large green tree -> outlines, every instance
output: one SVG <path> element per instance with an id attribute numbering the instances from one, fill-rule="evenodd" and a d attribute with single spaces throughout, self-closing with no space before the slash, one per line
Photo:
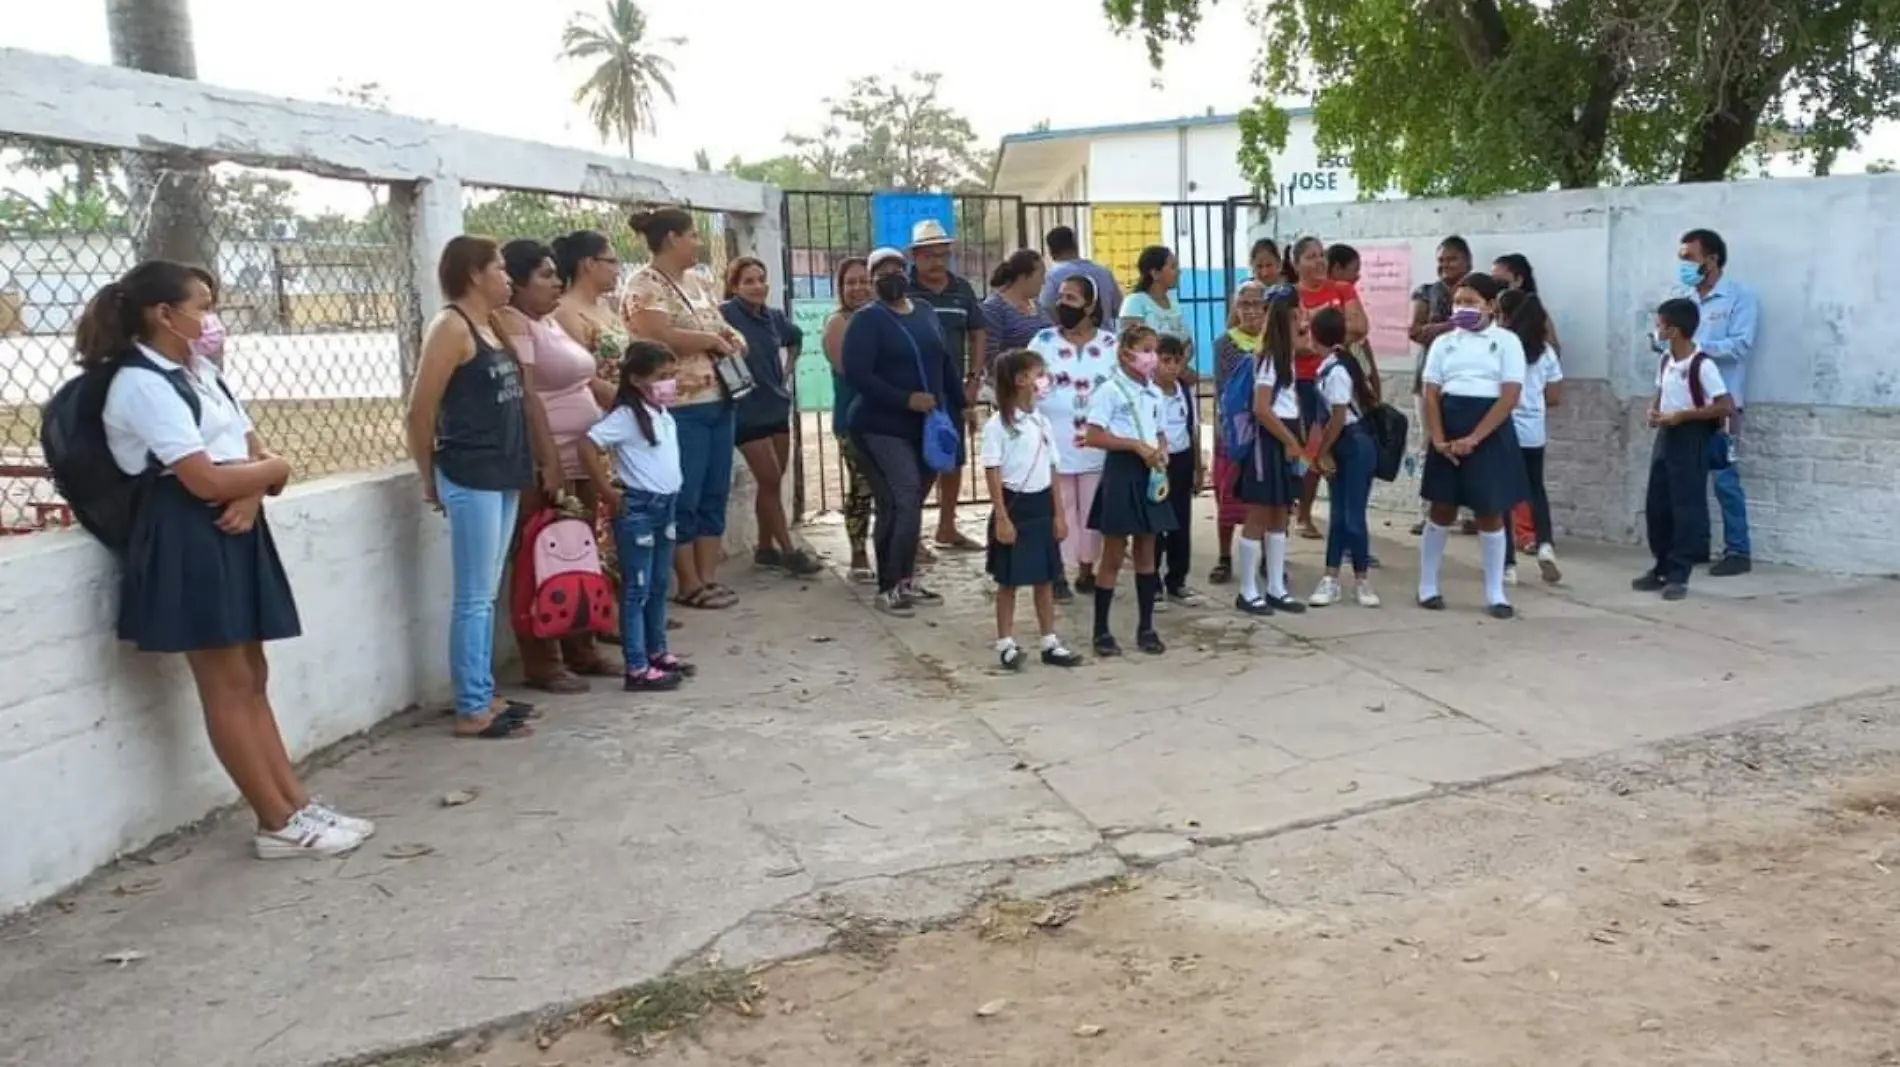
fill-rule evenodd
<path id="1" fill-rule="evenodd" d="M 1629 181 L 1722 181 L 1767 147 L 1792 148 L 1822 174 L 1879 119 L 1900 112 L 1900 3 L 1895 0 L 1258 0 L 1251 14 L 1264 39 L 1255 83 L 1260 95 L 1243 114 L 1242 167 L 1260 188 L 1273 189 L 1270 157 L 1285 145 L 1288 127 L 1281 99 L 1312 98 L 1320 150 L 1347 156 L 1362 190 L 1397 189 L 1411 195 L 1472 195 Z M 1112 25 L 1145 36 L 1152 61 L 1160 65 L 1171 42 L 1192 40 L 1209 0 L 1103 0 Z"/>
<path id="2" fill-rule="evenodd" d="M 575 14 L 564 29 L 560 58 L 593 65 L 590 73 L 573 98 L 587 107 L 590 119 L 603 139 L 618 138 L 632 158 L 637 134 L 653 132 L 656 93 L 664 94 L 669 101 L 676 99 L 669 78 L 673 68 L 670 59 L 652 48 L 676 48 L 686 43 L 679 37 L 656 40 L 650 39 L 646 14 L 634 0 L 607 0 L 605 18 Z"/>
<path id="3" fill-rule="evenodd" d="M 815 134 L 794 134 L 785 138 L 803 164 L 835 181 L 862 188 L 930 190 L 982 188 L 989 176 L 989 160 L 977 146 L 977 137 L 968 120 L 940 100 L 940 73 L 914 72 L 899 82 L 869 76 L 854 80 L 843 100 L 830 100 L 828 118 Z"/>

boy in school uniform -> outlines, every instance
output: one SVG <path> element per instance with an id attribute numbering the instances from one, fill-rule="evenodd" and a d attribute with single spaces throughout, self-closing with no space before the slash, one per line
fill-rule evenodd
<path id="1" fill-rule="evenodd" d="M 1655 565 L 1632 583 L 1632 588 L 1645 592 L 1660 592 L 1663 600 L 1684 600 L 1693 561 L 1707 549 L 1710 523 L 1706 494 L 1712 438 L 1734 407 L 1716 362 L 1694 344 L 1701 314 L 1694 301 L 1679 297 L 1660 304 L 1656 314 L 1657 335 L 1667 346 L 1657 371 L 1657 390 L 1646 419 L 1657 430 L 1646 494 L 1647 537 Z"/>
<path id="2" fill-rule="evenodd" d="M 1188 354 L 1181 338 L 1162 334 L 1157 345 L 1158 362 L 1153 384 L 1162 395 L 1161 429 L 1168 448 L 1167 470 L 1170 489 L 1168 503 L 1173 507 L 1177 529 L 1159 535 L 1160 550 L 1165 561 L 1164 586 L 1167 600 L 1185 604 L 1198 600 L 1198 594 L 1186 585 L 1191 559 L 1190 530 L 1194 495 L 1206 477 L 1198 437 L 1198 407 L 1194 394 L 1182 380 Z"/>

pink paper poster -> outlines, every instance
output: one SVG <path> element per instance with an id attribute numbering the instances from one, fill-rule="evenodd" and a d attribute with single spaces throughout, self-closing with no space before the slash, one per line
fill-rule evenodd
<path id="1" fill-rule="evenodd" d="M 1409 245 L 1385 245 L 1357 246 L 1361 256 L 1361 273 L 1357 288 L 1370 326 L 1369 341 L 1375 355 L 1383 359 L 1410 354 L 1409 329 L 1411 318 L 1411 256 Z"/>

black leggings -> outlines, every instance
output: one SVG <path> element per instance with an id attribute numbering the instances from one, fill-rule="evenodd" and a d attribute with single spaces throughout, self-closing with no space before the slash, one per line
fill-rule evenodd
<path id="1" fill-rule="evenodd" d="M 921 534 L 923 504 L 934 479 L 926 475 L 918 443 L 902 438 L 875 434 L 863 434 L 853 437 L 876 503 L 872 542 L 879 592 L 888 592 L 914 576 L 917 552 Z"/>
<path id="2" fill-rule="evenodd" d="M 1535 539 L 1538 546 L 1555 543 L 1548 495 L 1545 480 L 1545 447 L 1521 447 L 1520 451 L 1523 459 L 1529 487 L 1529 500 Z M 1506 519 L 1507 545 L 1507 565 L 1514 563 L 1516 558 L 1516 537 L 1507 514 Z"/>

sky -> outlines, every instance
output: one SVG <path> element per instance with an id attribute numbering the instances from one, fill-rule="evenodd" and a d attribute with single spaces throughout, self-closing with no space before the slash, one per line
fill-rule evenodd
<path id="1" fill-rule="evenodd" d="M 1245 20 L 1245 0 L 1224 0 L 1211 8 L 1194 44 L 1174 48 L 1162 73 L 1151 70 L 1141 41 L 1111 33 L 1098 0 L 959 0 L 954 18 L 934 18 L 925 30 L 909 17 L 878 19 L 873 4 L 840 0 L 642 0 L 653 36 L 688 39 L 666 53 L 674 59 L 677 104 L 660 103 L 657 132 L 637 149 L 641 160 L 689 168 L 701 148 L 720 166 L 735 155 L 752 160 L 782 153 L 786 133 L 815 131 L 825 118 L 827 97 L 841 97 L 854 77 L 935 70 L 943 75 L 942 99 L 971 120 L 984 148 L 1046 120 L 1058 129 L 1237 111 L 1254 97 L 1250 77 L 1258 37 Z M 329 0 L 314 6 L 260 0 L 191 0 L 200 79 L 207 83 L 303 99 L 331 100 L 337 86 L 379 82 L 395 111 L 477 130 L 596 149 L 605 148 L 571 97 L 584 69 L 556 60 L 562 28 L 575 12 L 602 13 L 605 0 Z M 0 18 L 9 46 L 109 63 L 104 0 L 0 0 Z M 1880 130 L 1866 153 L 1843 161 L 1840 172 L 1859 171 L 1864 157 L 1900 157 L 1900 135 Z"/>
<path id="2" fill-rule="evenodd" d="M 644 161 L 689 167 L 701 147 L 721 166 L 735 154 L 751 160 L 782 153 L 785 133 L 816 130 L 825 118 L 827 97 L 843 97 L 853 77 L 935 70 L 943 75 L 942 98 L 970 119 L 986 148 L 1045 119 L 1058 128 L 1240 110 L 1253 96 L 1249 81 L 1254 39 L 1246 24 L 1243 0 L 1226 0 L 1213 10 L 1203 38 L 1163 72 L 1158 90 L 1140 40 L 1110 33 L 1097 0 L 959 0 L 956 16 L 920 29 L 912 18 L 878 19 L 871 4 L 840 0 L 642 0 L 654 37 L 686 37 L 686 45 L 664 50 L 674 61 L 677 104 L 660 103 L 657 133 L 636 150 Z M 257 0 L 190 0 L 201 81 L 303 99 L 329 99 L 337 83 L 379 82 L 395 111 L 488 132 L 594 148 L 604 147 L 571 97 L 584 68 L 556 60 L 562 28 L 575 12 L 602 13 L 605 0 L 327 0 L 316 7 Z M 0 0 L 0 18 L 10 46 L 109 63 L 104 0 Z M 1088 92 L 1049 91 L 1064 67 L 1091 73 Z"/>

